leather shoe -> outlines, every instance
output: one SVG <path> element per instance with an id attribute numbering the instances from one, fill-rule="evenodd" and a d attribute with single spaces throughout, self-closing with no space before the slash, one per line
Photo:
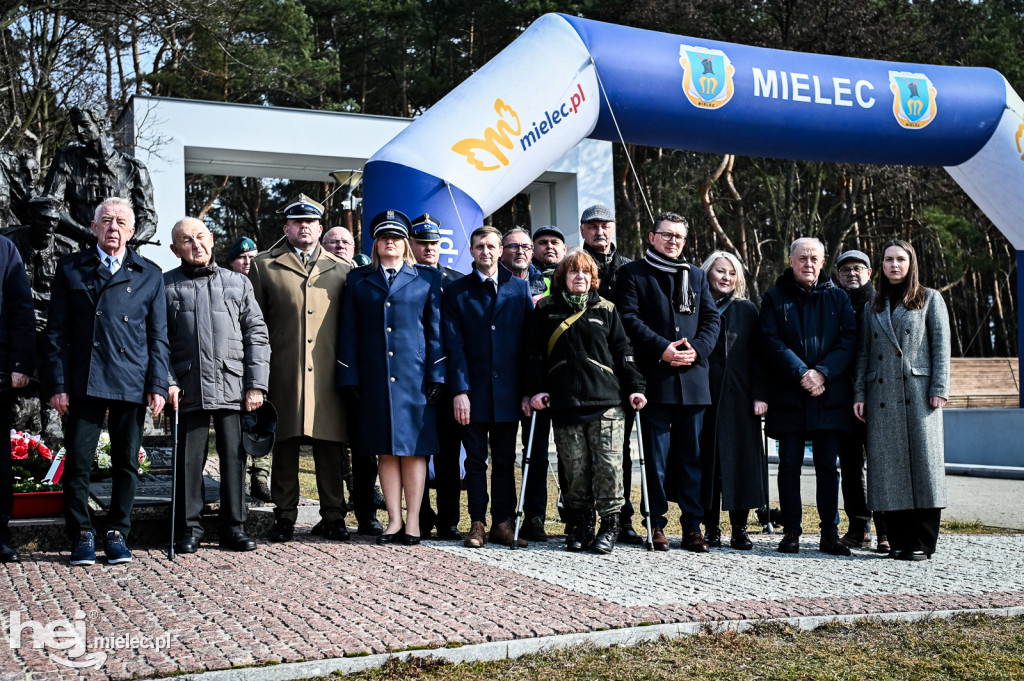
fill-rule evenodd
<path id="1" fill-rule="evenodd" d="M 887 536 L 883 534 L 879 534 L 877 537 L 877 545 L 875 551 L 877 553 L 888 553 L 892 550 L 889 542 Z"/>
<path id="2" fill-rule="evenodd" d="M 175 552 L 178 554 L 193 554 L 197 552 L 200 543 L 200 539 L 192 535 L 188 535 L 180 538 L 175 543 Z"/>
<path id="3" fill-rule="evenodd" d="M 733 529 L 730 541 L 731 548 L 744 551 L 751 550 L 753 547 L 753 543 L 750 539 L 746 529 L 744 528 Z"/>
<path id="4" fill-rule="evenodd" d="M 383 533 L 377 537 L 376 542 L 379 545 L 391 545 L 397 543 L 402 542 L 405 535 L 404 527 L 395 533 L 389 534 Z"/>
<path id="5" fill-rule="evenodd" d="M 478 548 L 483 546 L 486 542 L 485 531 L 485 526 L 483 522 L 479 521 L 472 521 L 471 528 L 469 535 L 464 539 L 464 546 L 468 548 Z"/>
<path id="6" fill-rule="evenodd" d="M 655 551 L 669 551 L 669 541 L 661 528 L 654 528 L 652 544 Z"/>
<path id="7" fill-rule="evenodd" d="M 250 495 L 252 498 L 265 503 L 271 503 L 272 499 L 270 490 L 266 482 L 262 480 L 252 479 L 250 487 Z"/>
<path id="8" fill-rule="evenodd" d="M 283 519 L 278 519 L 274 528 L 267 537 L 269 541 L 278 543 L 292 541 L 294 533 L 294 522 Z"/>
<path id="9" fill-rule="evenodd" d="M 345 523 L 344 517 L 325 523 L 323 529 L 323 537 L 328 540 L 347 541 L 351 539 L 351 535 Z"/>
<path id="10" fill-rule="evenodd" d="M 684 535 L 682 542 L 681 547 L 686 550 L 697 553 L 708 553 L 710 549 L 709 544 L 704 538 L 698 530 Z M 719 536 L 719 546 L 721 545 Z"/>
<path id="11" fill-rule="evenodd" d="M 722 538 L 720 532 L 709 531 L 703 536 L 703 540 L 710 548 L 722 548 Z"/>
<path id="12" fill-rule="evenodd" d="M 922 561 L 930 559 L 930 555 L 921 550 L 917 550 L 913 551 L 903 551 L 900 557 L 901 560 L 917 562 L 918 561 Z"/>
<path id="13" fill-rule="evenodd" d="M 839 541 L 844 545 L 850 548 L 862 548 L 870 546 L 871 538 L 870 532 L 866 531 L 858 531 L 850 530 L 844 534 Z"/>
<path id="14" fill-rule="evenodd" d="M 492 525 L 489 536 L 489 541 L 497 544 L 511 547 L 513 543 L 514 533 L 514 529 L 510 520 L 506 520 Z M 524 548 L 528 546 L 528 542 L 520 536 L 517 541 L 517 547 Z"/>
<path id="15" fill-rule="evenodd" d="M 782 553 L 795 554 L 799 553 L 799 544 L 800 534 L 794 531 L 786 531 L 778 546 L 778 552 Z"/>
<path id="16" fill-rule="evenodd" d="M 220 547 L 226 549 L 238 552 L 251 551 L 256 549 L 257 545 L 256 541 L 250 538 L 243 533 L 239 532 L 228 536 L 224 536 L 220 538 Z"/>
<path id="17" fill-rule="evenodd" d="M 437 529 L 437 539 L 442 540 L 459 540 L 463 539 L 463 536 L 456 525 L 452 525 L 447 527 L 439 526 Z"/>
<path id="18" fill-rule="evenodd" d="M 5 543 L 0 542 L 0 563 L 7 563 L 20 562 L 20 556 L 17 550 Z"/>
<path id="19" fill-rule="evenodd" d="M 833 534 L 823 534 L 820 539 L 819 544 L 819 550 L 828 554 L 838 556 L 851 556 L 850 547 L 842 542 L 837 533 Z"/>
<path id="20" fill-rule="evenodd" d="M 376 517 L 365 517 L 358 520 L 357 533 L 362 535 L 375 536 L 379 536 L 383 534 L 383 527 Z"/>
<path id="21" fill-rule="evenodd" d="M 401 543 L 407 546 L 415 546 L 421 543 L 421 535 L 412 535 L 402 532 Z"/>
<path id="22" fill-rule="evenodd" d="M 644 538 L 636 532 L 632 525 L 631 520 L 623 524 L 620 516 L 620 528 L 618 538 L 618 543 L 628 545 L 642 545 L 644 542 Z"/>
<path id="23" fill-rule="evenodd" d="M 542 517 L 534 517 L 527 520 L 522 526 L 520 532 L 520 536 L 524 537 L 528 540 L 540 543 L 546 543 L 548 539 L 545 528 L 545 519 Z"/>

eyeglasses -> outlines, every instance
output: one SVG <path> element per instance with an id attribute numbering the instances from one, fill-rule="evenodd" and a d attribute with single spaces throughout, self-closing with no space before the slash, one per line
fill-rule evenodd
<path id="1" fill-rule="evenodd" d="M 517 251 L 530 252 L 534 250 L 533 246 L 529 244 L 520 244 L 514 243 L 503 246 L 504 249 L 508 249 L 513 251 Z"/>
<path id="2" fill-rule="evenodd" d="M 857 266 L 844 267 L 839 269 L 839 273 L 842 275 L 859 274 L 869 269 L 868 267 L 861 265 L 855 265 Z"/>
<path id="3" fill-rule="evenodd" d="M 354 245 L 354 241 L 350 241 L 338 239 L 333 239 L 331 240 L 327 240 L 325 243 L 330 246 L 343 245 Z"/>
<path id="4" fill-rule="evenodd" d="M 666 232 L 655 232 L 654 234 L 659 237 L 666 242 L 685 242 L 686 236 L 681 234 Z"/>

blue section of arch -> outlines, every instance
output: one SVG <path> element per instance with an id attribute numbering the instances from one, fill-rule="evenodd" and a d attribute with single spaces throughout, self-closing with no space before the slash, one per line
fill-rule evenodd
<path id="1" fill-rule="evenodd" d="M 766 49 L 667 34 L 593 21 L 562 15 L 575 28 L 590 51 L 607 94 L 593 138 L 620 142 L 608 109 L 609 99 L 626 142 L 704 152 L 822 161 L 912 165 L 956 166 L 974 155 L 992 135 L 1007 103 L 1004 77 L 992 69 L 905 64 Z M 684 95 L 680 45 L 720 50 L 735 67 L 733 99 L 716 109 L 701 108 L 690 103 Z M 938 115 L 924 128 L 909 129 L 899 126 L 893 112 L 894 95 L 890 87 L 890 71 L 924 73 L 933 84 Z M 927 110 L 929 104 L 926 83 L 916 82 L 914 87 Z M 716 82 L 725 82 L 723 59 L 714 64 Z M 897 81 L 909 98 L 908 84 Z"/>
<path id="2" fill-rule="evenodd" d="M 472 260 L 468 248 L 469 234 L 483 222 L 483 211 L 477 203 L 462 191 L 437 177 L 403 165 L 384 161 L 370 161 L 364 170 L 363 207 L 363 245 L 368 254 L 373 239 L 367 228 L 369 221 L 377 214 L 385 210 L 399 210 L 413 220 L 425 212 L 440 220 L 443 236 L 442 243 L 445 244 L 445 237 L 450 237 L 456 253 L 450 253 L 443 247 L 439 263 L 465 273 L 470 272 Z"/>

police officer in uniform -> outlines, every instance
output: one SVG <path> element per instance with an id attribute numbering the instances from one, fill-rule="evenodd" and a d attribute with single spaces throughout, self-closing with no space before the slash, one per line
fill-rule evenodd
<path id="1" fill-rule="evenodd" d="M 429 486 L 425 489 L 420 516 L 421 536 L 428 537 L 433 526 L 437 529 L 437 539 L 462 540 L 462 535 L 458 529 L 460 510 L 461 476 L 460 468 L 461 436 L 460 425 L 455 421 L 451 397 L 446 389 L 437 406 L 437 429 L 441 452 L 432 458 L 437 501 L 437 512 L 430 507 Z M 440 224 L 437 219 L 426 213 L 412 221 L 410 238 L 413 254 L 419 266 L 435 268 L 442 274 L 442 291 L 447 285 L 463 276 L 460 272 L 439 264 L 440 246 Z"/>

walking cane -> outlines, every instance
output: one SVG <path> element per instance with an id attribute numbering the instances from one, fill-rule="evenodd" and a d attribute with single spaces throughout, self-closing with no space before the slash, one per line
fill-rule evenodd
<path id="1" fill-rule="evenodd" d="M 526 452 L 523 463 L 523 467 L 522 482 L 516 514 L 516 522 L 513 539 L 510 548 L 514 551 L 517 547 L 519 534 L 523 518 L 523 511 L 525 500 L 526 488 L 528 475 L 532 452 L 533 442 L 537 417 L 537 410 L 532 410 L 531 423 L 528 443 Z"/>
<path id="2" fill-rule="evenodd" d="M 635 411 L 635 431 L 637 436 L 639 461 L 641 476 L 641 512 L 645 520 L 647 533 L 644 543 L 644 548 L 648 551 L 653 551 L 653 536 L 649 505 L 644 451 L 642 441 L 640 414 L 638 406 L 638 400 L 634 399 L 633 404 Z"/>
<path id="3" fill-rule="evenodd" d="M 175 539 L 175 527 L 178 477 L 177 473 L 178 465 L 178 436 L 179 412 L 177 404 L 174 407 L 174 429 L 172 439 L 172 478 L 171 501 L 171 513 L 169 554 L 169 559 L 173 561 L 175 557 L 175 551 L 174 547 Z"/>

